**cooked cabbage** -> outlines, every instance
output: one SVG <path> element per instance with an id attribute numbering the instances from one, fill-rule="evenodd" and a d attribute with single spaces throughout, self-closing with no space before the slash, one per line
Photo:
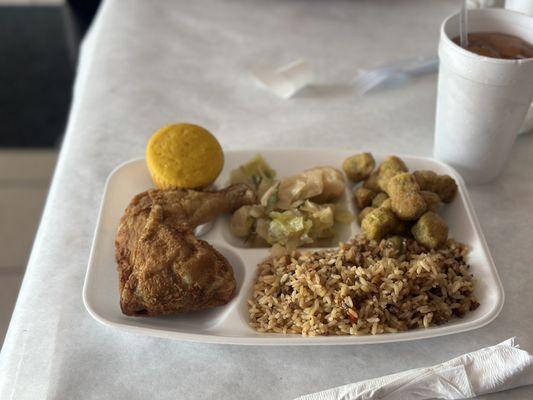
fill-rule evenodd
<path id="1" fill-rule="evenodd" d="M 326 205 L 319 205 L 308 200 L 298 209 L 305 213 L 307 218 L 312 222 L 312 228 L 309 233 L 312 238 L 316 239 L 332 237 L 334 233 L 333 229 L 335 221 L 334 216 L 334 206 L 330 204 Z"/>
<path id="2" fill-rule="evenodd" d="M 343 174 L 338 170 L 332 167 L 319 167 L 315 169 L 321 170 L 322 174 L 323 188 L 322 193 L 312 198 L 312 200 L 318 203 L 323 203 L 330 202 L 342 196 L 345 190 L 345 180 Z"/>
<path id="3" fill-rule="evenodd" d="M 267 212 L 273 211 L 279 199 L 279 182 L 276 182 L 264 193 L 260 200 L 260 204 L 264 207 Z"/>
<path id="4" fill-rule="evenodd" d="M 311 220 L 307 219 L 302 215 L 299 215 L 292 211 L 285 211 L 283 212 L 272 212 L 268 215 L 271 219 L 269 225 L 267 241 L 271 244 L 278 243 L 284 245 L 288 245 L 291 241 L 300 244 L 313 242 L 308 233 L 313 224 Z"/>
<path id="5" fill-rule="evenodd" d="M 352 222 L 354 218 L 352 214 L 334 204 L 320 204 L 339 198 L 345 192 L 345 181 L 341 173 L 333 167 L 317 167 L 279 181 L 275 181 L 275 172 L 261 156 L 257 154 L 255 158 L 231 173 L 231 183 L 244 182 L 255 188 L 260 199 L 260 204 L 252 206 L 243 206 L 234 213 L 230 222 L 231 231 L 238 237 L 246 237 L 249 244 L 271 244 L 273 254 L 287 254 L 299 246 L 316 242 L 321 239 L 334 237 L 334 226 L 336 221 Z"/>
<path id="6" fill-rule="evenodd" d="M 303 172 L 297 175 L 286 178 L 281 181 L 278 192 L 278 200 L 276 207 L 280 209 L 287 209 L 297 206 L 307 199 L 311 199 L 318 203 L 325 203 L 336 199 L 344 194 L 345 186 L 345 181 L 341 172 L 334 168 L 330 167 L 318 167 Z"/>
<path id="7" fill-rule="evenodd" d="M 247 237 L 251 234 L 255 219 L 251 214 L 253 207 L 257 207 L 255 206 L 245 205 L 236 210 L 233 214 L 230 220 L 230 229 L 233 234 L 238 237 Z"/>
<path id="8" fill-rule="evenodd" d="M 230 172 L 230 178 L 231 184 L 240 183 L 245 183 L 255 189 L 258 196 L 260 197 L 273 185 L 276 173 L 270 166 L 262 156 L 258 154 L 247 163 Z"/>

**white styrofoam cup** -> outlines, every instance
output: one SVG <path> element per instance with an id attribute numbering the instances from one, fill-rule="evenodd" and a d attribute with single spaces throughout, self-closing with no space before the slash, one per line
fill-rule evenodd
<path id="1" fill-rule="evenodd" d="M 505 4 L 505 8 L 511 10 L 524 13 L 528 15 L 533 16 L 533 1 L 531 0 L 506 0 Z"/>
<path id="2" fill-rule="evenodd" d="M 451 165 L 457 169 L 468 183 L 485 183 L 497 177 L 509 156 L 513 144 L 533 98 L 533 59 L 513 60 L 490 58 L 465 50 L 451 40 L 459 34 L 459 14 L 448 17 L 442 24 L 439 47 L 439 72 L 434 149 L 434 157 Z M 527 15 L 503 9 L 478 9 L 468 11 L 469 32 L 497 32 L 517 36 L 533 44 L 533 18 Z"/>

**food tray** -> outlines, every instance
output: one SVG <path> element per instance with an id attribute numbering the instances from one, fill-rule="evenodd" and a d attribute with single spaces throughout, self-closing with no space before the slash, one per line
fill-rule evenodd
<path id="1" fill-rule="evenodd" d="M 238 285 L 236 297 L 228 304 L 214 309 L 164 317 L 128 317 L 122 314 L 119 306 L 118 275 L 116 270 L 114 240 L 119 221 L 126 207 L 134 195 L 153 187 L 144 159 L 132 160 L 117 167 L 110 175 L 107 181 L 96 228 L 83 291 L 83 299 L 88 312 L 102 324 L 142 334 L 189 341 L 250 345 L 315 345 L 384 343 L 428 338 L 476 329 L 489 323 L 498 315 L 503 305 L 504 295 L 499 277 L 461 177 L 450 167 L 432 159 L 399 155 L 411 170 L 431 169 L 440 174 L 448 174 L 456 180 L 459 187 L 459 194 L 452 203 L 445 205 L 440 213 L 450 226 L 450 236 L 470 246 L 472 251 L 467 258 L 476 281 L 476 295 L 480 303 L 479 307 L 462 318 L 453 320 L 440 326 L 397 333 L 357 336 L 333 336 L 305 337 L 293 334 L 258 333 L 248 325 L 248 311 L 247 302 L 251 294 L 258 264 L 268 256 L 268 248 L 246 248 L 241 240 L 232 236 L 229 230 L 228 216 L 217 218 L 211 230 L 200 237 L 210 243 L 226 257 L 233 267 Z M 225 151 L 225 167 L 215 184 L 220 188 L 229 184 L 229 172 L 250 159 L 260 152 L 277 172 L 278 177 L 285 177 L 316 166 L 325 165 L 340 167 L 343 159 L 358 152 L 354 150 L 270 149 L 258 149 L 242 151 Z M 355 221 L 350 227 L 341 233 L 339 239 L 344 241 L 360 231 Z M 356 212 L 350 195 L 353 190 L 352 185 L 348 185 L 344 199 L 351 211 Z M 383 161 L 385 155 L 376 155 L 376 163 Z"/>

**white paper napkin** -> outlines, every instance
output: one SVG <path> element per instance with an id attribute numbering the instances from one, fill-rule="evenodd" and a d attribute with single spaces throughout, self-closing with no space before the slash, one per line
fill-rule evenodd
<path id="1" fill-rule="evenodd" d="M 286 99 L 290 98 L 297 92 L 312 82 L 314 75 L 311 65 L 305 59 L 300 59 L 279 68 L 275 68 L 268 66 L 256 66 L 251 70 L 252 74 L 259 83 L 280 97 Z"/>
<path id="2" fill-rule="evenodd" d="M 391 375 L 350 384 L 297 398 L 296 400 L 401 400 L 448 399 L 463 399 L 475 397 L 479 395 L 501 391 L 527 385 L 533 384 L 533 356 L 520 348 L 513 337 L 502 343 L 460 356 L 444 363 L 429 367 L 410 370 Z"/>

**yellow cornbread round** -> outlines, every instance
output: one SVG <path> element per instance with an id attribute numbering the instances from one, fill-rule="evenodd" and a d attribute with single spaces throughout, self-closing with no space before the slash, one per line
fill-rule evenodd
<path id="1" fill-rule="evenodd" d="M 222 148 L 216 138 L 207 130 L 197 125 L 185 123 L 179 123 L 166 126 L 158 130 L 148 142 L 146 153 L 147 165 L 153 180 L 158 188 L 165 189 L 173 187 L 186 188 L 200 188 L 205 187 L 213 183 L 223 169 L 224 159 Z"/>

